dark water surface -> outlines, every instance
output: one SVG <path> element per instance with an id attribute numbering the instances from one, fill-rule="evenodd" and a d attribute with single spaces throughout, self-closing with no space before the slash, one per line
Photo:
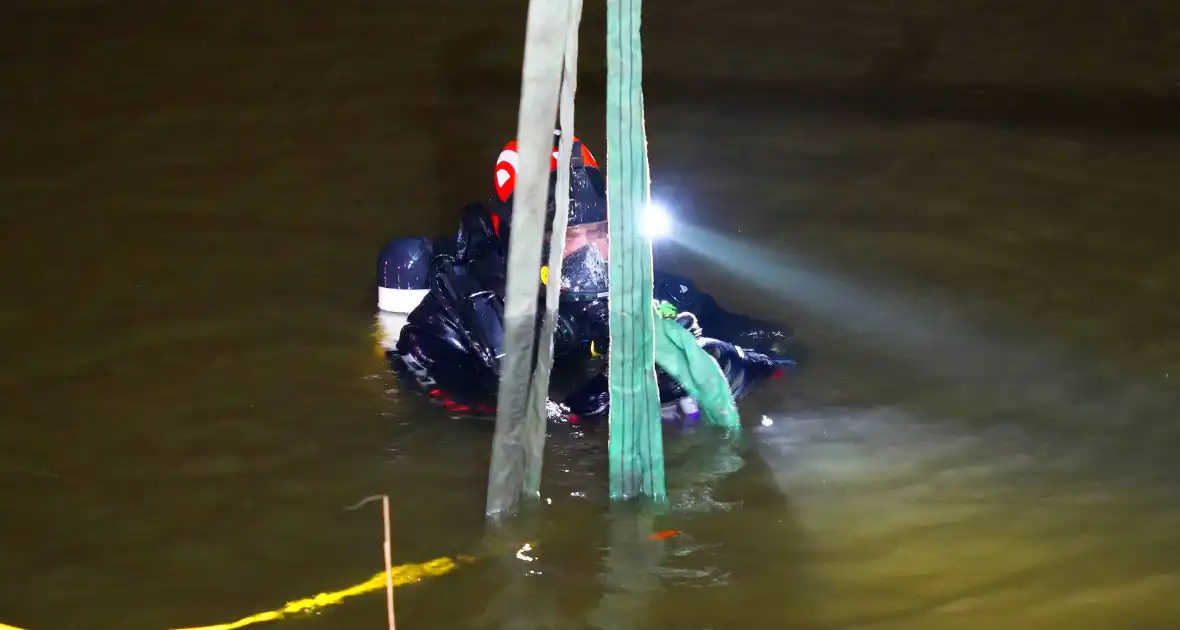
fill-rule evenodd
<path id="1" fill-rule="evenodd" d="M 363 496 L 389 492 L 394 504 L 395 562 L 502 551 L 498 557 L 398 591 L 402 628 L 672 628 L 677 629 L 1180 628 L 1180 137 L 1175 134 L 1175 9 L 1168 2 L 1078 8 L 1069 20 L 1029 3 L 917 3 L 910 13 L 799 1 L 791 8 L 758 8 L 752 0 L 723 15 L 703 2 L 652 9 L 648 99 L 655 193 L 689 226 L 657 254 L 670 267 L 691 273 L 728 307 L 797 323 L 813 346 L 815 368 L 802 380 L 761 392 L 742 406 L 751 429 L 746 449 L 723 457 L 709 445 L 669 444 L 674 508 L 654 526 L 685 532 L 661 545 L 620 542 L 636 524 L 605 509 L 602 436 L 554 436 L 548 459 L 547 503 L 526 535 L 539 541 L 532 564 L 513 558 L 514 547 L 488 542 L 482 518 L 490 435 L 398 391 L 372 350 L 372 261 L 381 242 L 394 235 L 451 230 L 457 205 L 490 190 L 491 162 L 513 130 L 524 3 L 468 6 L 459 2 L 118 2 L 9 3 L 0 22 L 0 621 L 33 630 L 162 629 L 227 621 L 364 579 L 381 567 L 376 513 L 342 510 Z M 587 18 L 587 77 L 579 118 L 601 154 L 601 9 Z M 283 624 L 310 628 L 381 627 L 383 600 L 378 594 Z"/>

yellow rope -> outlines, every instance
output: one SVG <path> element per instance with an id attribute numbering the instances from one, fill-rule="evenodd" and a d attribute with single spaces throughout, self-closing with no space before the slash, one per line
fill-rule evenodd
<path id="1" fill-rule="evenodd" d="M 383 589 L 386 585 L 386 574 L 383 570 L 364 582 L 346 588 L 289 602 L 281 608 L 244 617 L 234 622 L 186 628 L 179 628 L 174 630 L 232 630 L 256 624 L 281 620 L 289 616 L 309 612 L 326 607 L 342 603 L 343 599 Z M 452 572 L 463 564 L 474 562 L 477 557 L 460 555 L 454 558 L 442 557 L 422 563 L 406 564 L 393 567 L 390 572 L 394 586 L 403 586 L 419 582 L 425 578 L 441 576 Z M 25 629 L 0 622 L 0 630 L 25 630 Z"/>

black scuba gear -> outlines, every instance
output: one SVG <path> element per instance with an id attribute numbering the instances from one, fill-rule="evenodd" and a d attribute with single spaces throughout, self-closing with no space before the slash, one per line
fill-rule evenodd
<path id="1" fill-rule="evenodd" d="M 394 347 L 385 352 L 391 366 L 403 383 L 443 401 L 455 411 L 494 409 L 502 354 L 503 258 L 493 241 L 466 237 L 457 240 L 467 244 L 463 261 L 454 253 L 463 247 L 432 256 L 426 274 L 429 292 L 409 315 Z M 558 313 L 554 339 L 554 363 L 550 383 L 550 399 L 565 403 L 573 414 L 591 416 L 606 413 L 610 405 L 604 369 L 610 345 L 608 304 L 605 299 L 562 302 Z M 728 313 L 716 305 L 712 298 L 695 290 L 687 279 L 656 272 L 655 298 L 673 302 L 681 311 L 686 304 L 698 307 L 694 316 L 682 315 L 677 320 L 699 335 L 701 327 L 708 334 L 711 327 L 762 343 L 785 334 L 751 318 Z M 713 338 L 700 338 L 701 346 L 716 358 L 738 398 L 748 392 L 753 384 L 794 363 Z M 661 401 L 669 404 L 685 396 L 683 388 L 661 371 L 657 370 Z M 396 264 L 386 263 L 381 268 L 401 268 Z"/>

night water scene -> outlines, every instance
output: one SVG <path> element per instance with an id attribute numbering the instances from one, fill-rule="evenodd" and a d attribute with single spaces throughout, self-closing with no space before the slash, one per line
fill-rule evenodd
<path id="1" fill-rule="evenodd" d="M 0 630 L 344 629 L 553 630 L 1180 630 L 1180 1 L 914 0 L 903 2 L 720 0 L 6 0 L 0 17 Z M 575 110 L 558 110 L 563 52 Z M 529 30 L 546 11 L 565 22 Z"/>

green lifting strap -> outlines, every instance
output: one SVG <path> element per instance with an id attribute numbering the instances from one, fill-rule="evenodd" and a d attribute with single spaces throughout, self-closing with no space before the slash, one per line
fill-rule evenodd
<path id="1" fill-rule="evenodd" d="M 656 363 L 665 372 L 683 386 L 689 395 L 697 400 L 701 411 L 709 424 L 725 428 L 732 435 L 740 430 L 740 421 L 729 383 L 717 362 L 700 347 L 694 334 L 682 326 L 674 319 L 677 313 L 670 303 L 657 306 L 656 335 Z"/>
<path id="2" fill-rule="evenodd" d="M 557 115 L 559 98 L 568 106 L 562 118 L 572 123 L 577 32 L 581 14 L 581 0 L 534 0 L 529 2 L 517 138 L 519 162 L 508 259 L 504 314 L 504 338 L 496 424 L 489 475 L 486 515 L 500 518 L 516 511 L 520 498 L 539 498 L 546 427 L 546 405 L 556 304 L 556 290 L 547 291 L 546 308 L 540 323 L 537 316 L 537 295 L 546 218 L 548 174 L 553 138 L 553 123 Z M 568 164 L 571 142 L 563 138 L 561 152 L 563 163 Z M 559 213 L 561 220 L 555 238 L 562 236 L 565 214 Z"/>
<path id="3" fill-rule="evenodd" d="M 649 200 L 649 176 L 642 96 L 641 0 L 607 0 L 607 182 L 611 251 L 609 263 L 609 323 L 611 339 L 609 358 L 609 393 L 611 404 L 609 424 L 610 493 L 613 500 L 628 499 L 643 496 L 657 502 L 666 501 L 660 407 L 655 370 L 655 318 L 652 306 L 653 277 L 651 240 L 642 231 L 643 215 Z"/>

